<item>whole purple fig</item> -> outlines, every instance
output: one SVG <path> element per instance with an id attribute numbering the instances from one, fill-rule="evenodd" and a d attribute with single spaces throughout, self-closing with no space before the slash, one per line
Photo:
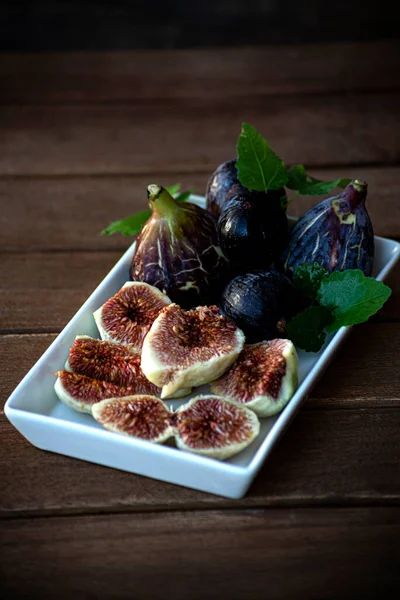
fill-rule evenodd
<path id="1" fill-rule="evenodd" d="M 299 219 L 291 232 L 288 245 L 281 258 L 284 269 L 289 274 L 293 274 L 297 266 L 302 264 L 316 262 L 329 272 L 336 270 L 342 271 L 348 269 L 361 269 L 366 276 L 371 276 L 374 256 L 374 238 L 372 226 L 365 204 L 367 193 L 367 182 L 355 179 L 337 196 L 323 200 L 308 211 Z"/>
<path id="2" fill-rule="evenodd" d="M 173 301 L 185 308 L 190 308 L 200 304 L 215 303 L 224 279 L 228 263 L 219 246 L 215 219 L 208 211 L 190 202 L 177 202 L 163 186 L 151 184 L 147 189 L 152 214 L 139 234 L 130 269 L 131 280 L 144 282 L 157 287 Z"/>

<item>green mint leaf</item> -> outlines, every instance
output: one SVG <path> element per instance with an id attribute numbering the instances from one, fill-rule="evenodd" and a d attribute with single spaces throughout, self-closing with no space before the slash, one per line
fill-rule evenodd
<path id="1" fill-rule="evenodd" d="M 324 344 L 326 336 L 325 331 L 325 327 L 332 321 L 332 317 L 329 311 L 325 308 L 321 306 L 311 306 L 295 316 L 288 324 L 286 329 L 288 336 L 297 347 L 309 352 L 318 352 Z"/>
<path id="2" fill-rule="evenodd" d="M 175 195 L 175 199 L 180 202 L 183 202 L 190 198 L 191 194 L 192 194 L 196 191 L 193 189 L 187 191 L 179 193 L 176 197 Z"/>
<path id="3" fill-rule="evenodd" d="M 328 272 L 316 262 L 310 263 L 300 265 L 296 268 L 293 279 L 293 282 L 300 293 L 309 298 L 314 299 L 316 298 L 322 279 L 328 276 Z"/>
<path id="4" fill-rule="evenodd" d="M 182 184 L 178 183 L 170 186 L 168 186 L 165 188 L 170 194 L 174 196 L 176 194 L 180 191 L 181 185 Z"/>
<path id="5" fill-rule="evenodd" d="M 343 178 L 327 181 L 319 180 L 307 174 L 304 165 L 292 165 L 287 173 L 288 175 L 287 187 L 298 192 L 303 195 L 322 195 L 331 192 L 334 188 L 339 187 L 344 188 L 350 183 L 351 179 L 349 178 Z"/>
<path id="6" fill-rule="evenodd" d="M 101 235 L 111 235 L 115 233 L 120 233 L 127 236 L 131 236 L 135 235 L 140 232 L 143 226 L 151 215 L 151 210 L 146 210 L 125 218 L 121 220 L 115 221 L 111 223 L 105 229 L 101 231 Z"/>
<path id="7" fill-rule="evenodd" d="M 238 158 L 236 164 L 239 180 L 243 186 L 250 190 L 262 191 L 279 189 L 287 184 L 288 176 L 284 163 L 273 151 L 265 139 L 249 124 L 243 123 L 241 133 L 238 140 L 237 147 L 237 152 Z"/>
<path id="8" fill-rule="evenodd" d="M 293 165 L 287 170 L 288 180 L 286 186 L 290 189 L 298 191 L 302 188 L 302 186 L 306 184 L 307 177 L 304 165 L 298 165 Z"/>
<path id="9" fill-rule="evenodd" d="M 391 294 L 391 289 L 387 286 L 371 277 L 366 277 L 362 271 L 358 269 L 346 270 L 342 272 L 336 271 L 327 277 L 322 279 L 318 295 L 318 300 L 321 305 L 332 312 L 334 319 L 327 331 L 335 331 L 342 326 L 353 325 L 364 322 L 381 308 Z"/>

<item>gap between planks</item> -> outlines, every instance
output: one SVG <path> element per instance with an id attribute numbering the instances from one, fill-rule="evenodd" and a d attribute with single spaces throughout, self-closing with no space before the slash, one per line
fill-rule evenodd
<path id="1" fill-rule="evenodd" d="M 139 109 L 153 109 L 181 106 L 187 108 L 204 108 L 212 104 L 213 108 L 221 109 L 226 105 L 227 99 L 226 95 L 218 95 L 211 97 L 201 98 L 197 96 L 189 96 L 181 98 L 175 97 L 160 99 L 154 96 L 144 97 L 138 99 L 132 98 L 119 98 L 87 101 L 83 100 L 59 100 L 44 102 L 13 100 L 0 100 L 0 106 L 4 108 L 63 109 L 94 109 L 98 108 Z M 378 94 L 384 96 L 398 93 L 400 89 L 400 84 L 395 84 L 385 89 L 378 89 L 373 87 L 353 90 L 345 90 L 341 89 L 290 94 L 290 96 L 302 98 L 309 96 L 316 98 L 342 98 L 344 94 L 368 96 Z M 261 105 L 267 100 L 279 100 L 287 98 L 289 94 L 280 92 L 266 93 L 253 93 L 247 96 L 232 93 L 228 98 L 230 103 L 241 103 L 247 107 L 256 107 Z"/>
<path id="2" fill-rule="evenodd" d="M 218 165 L 175 165 L 170 169 L 166 168 L 162 165 L 156 168 L 150 167 L 145 167 L 141 170 L 140 168 L 130 171 L 120 170 L 122 171 L 103 172 L 95 171 L 62 173 L 64 172 L 46 173 L 35 172 L 31 173 L 12 173 L 0 172 L 0 180 L 4 182 L 11 181 L 42 181 L 54 180 L 58 181 L 67 180 L 103 179 L 138 178 L 153 175 L 155 171 L 159 174 L 171 177 L 175 176 L 179 178 L 182 174 L 189 176 L 205 175 L 209 178 Z M 313 169 L 317 172 L 323 170 L 330 170 L 334 171 L 351 168 L 354 172 L 358 169 L 379 169 L 383 171 L 391 169 L 400 165 L 399 161 L 396 160 L 392 162 L 381 163 L 377 161 L 368 161 L 361 163 L 335 162 L 330 162 L 325 165 L 307 163 L 307 169 Z M 202 195 L 198 190 L 194 193 Z M 319 198 L 322 196 L 317 196 L 314 198 Z"/>
<path id="3" fill-rule="evenodd" d="M 130 508 L 126 506 L 111 506 L 97 509 L 81 507 L 74 509 L 50 509 L 42 510 L 38 509 L 15 511 L 10 512 L 0 511 L 0 521 L 8 521 L 28 519 L 47 519 L 79 518 L 109 516 L 160 514 L 200 512 L 204 513 L 218 511 L 225 513 L 239 511 L 244 514 L 251 514 L 255 512 L 265 512 L 278 510 L 285 511 L 289 509 L 309 509 L 316 510 L 339 509 L 382 509 L 387 507 L 398 508 L 400 513 L 400 498 L 395 495 L 392 497 L 386 496 L 371 502 L 370 498 L 354 498 L 339 500 L 332 498 L 321 499 L 319 496 L 314 502 L 298 501 L 283 496 L 272 499 L 267 503 L 262 504 L 256 499 L 222 499 L 207 501 L 207 505 L 200 501 L 191 502 L 184 505 L 180 504 L 151 505 L 139 504 Z"/>

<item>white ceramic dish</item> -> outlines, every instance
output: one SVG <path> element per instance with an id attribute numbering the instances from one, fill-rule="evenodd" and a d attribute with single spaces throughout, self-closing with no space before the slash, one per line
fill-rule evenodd
<path id="1" fill-rule="evenodd" d="M 133 244 L 121 258 L 18 386 L 5 404 L 5 414 L 11 422 L 35 447 L 111 467 L 231 498 L 243 497 L 265 460 L 311 390 L 330 362 L 349 331 L 350 327 L 342 328 L 328 339 L 323 349 L 318 354 L 299 352 L 300 366 L 300 384 L 298 390 L 283 411 L 276 417 L 261 419 L 261 434 L 246 450 L 227 461 L 223 462 L 182 451 L 170 446 L 159 445 L 107 431 L 89 415 L 73 411 L 60 402 L 56 396 L 53 388 L 55 379 L 52 373 L 62 369 L 76 335 L 83 334 L 99 337 L 92 313 L 118 291 L 129 277 L 129 266 L 134 248 Z M 374 263 L 374 276 L 380 280 L 384 280 L 400 256 L 400 243 L 376 236 L 376 254 Z M 175 407 L 187 401 L 187 398 L 167 403 Z M 204 199 L 195 195 L 191 200 L 204 206 Z M 208 386 L 195 389 L 195 394 L 207 392 Z"/>

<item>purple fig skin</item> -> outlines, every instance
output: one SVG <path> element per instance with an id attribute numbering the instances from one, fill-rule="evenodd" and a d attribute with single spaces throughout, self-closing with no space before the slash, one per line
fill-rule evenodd
<path id="1" fill-rule="evenodd" d="M 284 270 L 291 276 L 299 265 L 309 263 L 316 262 L 330 273 L 336 270 L 342 271 L 348 269 L 361 269 L 367 277 L 372 274 L 374 254 L 374 237 L 372 225 L 365 204 L 367 193 L 367 183 L 359 180 L 353 180 L 339 195 L 323 200 L 308 211 L 299 219 L 290 234 L 289 243 L 281 258 Z"/>
<path id="2" fill-rule="evenodd" d="M 221 249 L 229 261 L 240 271 L 249 271 L 260 268 L 265 268 L 278 258 L 286 246 L 289 238 L 287 213 L 281 206 L 279 197 L 275 198 L 271 196 L 267 198 L 265 193 L 247 191 L 246 194 L 234 197 L 224 208 L 218 221 L 217 226 Z"/>
<path id="3" fill-rule="evenodd" d="M 236 159 L 232 159 L 220 165 L 211 176 L 207 184 L 205 198 L 206 196 L 206 209 L 218 219 L 222 210 L 229 202 L 232 198 L 239 194 L 247 191 L 237 178 Z"/>
<path id="4" fill-rule="evenodd" d="M 244 187 L 240 182 L 238 178 L 236 166 L 236 159 L 232 159 L 220 165 L 211 176 L 207 184 L 205 198 L 206 196 L 206 208 L 217 220 L 222 212 L 230 203 L 233 198 L 240 196 L 251 195 L 252 191 Z M 265 192 L 256 192 L 257 195 L 265 194 L 265 201 L 280 201 L 283 207 L 285 207 L 286 195 L 285 188 L 277 190 L 269 190 Z"/>
<path id="5" fill-rule="evenodd" d="M 219 304 L 221 313 L 243 331 L 246 337 L 246 343 L 251 343 L 278 338 L 286 337 L 286 324 L 298 311 L 303 309 L 302 300 L 290 278 L 274 269 L 262 269 L 238 275 L 230 281 L 222 292 Z"/>
<path id="6" fill-rule="evenodd" d="M 131 280 L 145 282 L 158 288 L 174 302 L 185 308 L 191 308 L 203 304 L 212 303 L 217 298 L 224 283 L 228 263 L 220 249 L 215 218 L 206 210 L 189 202 L 177 202 L 160 186 L 151 185 L 155 195 L 149 197 L 152 210 L 152 215 L 146 223 L 138 237 L 130 269 Z"/>

